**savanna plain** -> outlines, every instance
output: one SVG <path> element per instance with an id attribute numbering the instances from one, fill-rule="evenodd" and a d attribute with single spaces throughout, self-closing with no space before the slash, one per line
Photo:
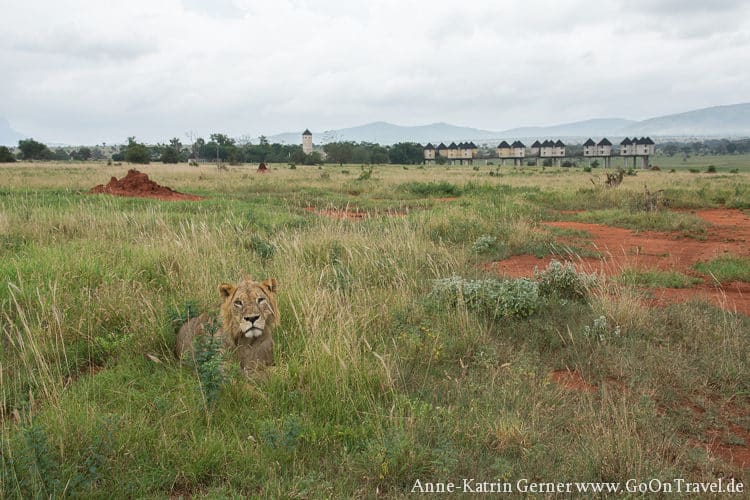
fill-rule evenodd
<path id="1" fill-rule="evenodd" d="M 130 166 L 93 163 L 21 163 L 0 167 L 0 497 L 44 498 L 63 495 L 108 498 L 204 496 L 333 497 L 409 496 L 415 481 L 602 481 L 736 478 L 750 488 L 750 316 L 750 156 L 691 158 L 695 165 L 657 158 L 661 171 L 633 171 L 616 187 L 607 187 L 604 169 L 476 166 L 274 166 L 260 174 L 254 166 L 138 165 L 152 180 L 203 200 L 176 201 L 88 194 L 93 186 L 124 175 Z M 196 312 L 218 310 L 218 285 L 246 276 L 278 278 L 280 323 L 275 332 L 275 365 L 248 379 L 207 345 L 194 362 L 178 362 L 173 354 L 176 327 Z"/>

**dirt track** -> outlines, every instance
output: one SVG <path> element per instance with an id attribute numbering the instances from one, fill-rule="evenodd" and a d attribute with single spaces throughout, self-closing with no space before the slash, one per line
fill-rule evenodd
<path id="1" fill-rule="evenodd" d="M 738 210 L 732 209 L 697 210 L 694 214 L 710 223 L 705 239 L 699 240 L 671 233 L 651 232 L 635 232 L 631 230 L 598 224 L 574 222 L 549 222 L 547 226 L 583 231 L 589 234 L 593 243 L 593 249 L 603 254 L 603 259 L 567 257 L 580 271 L 595 272 L 608 276 L 616 276 L 626 269 L 646 270 L 650 269 L 671 270 L 704 278 L 704 284 L 685 289 L 652 288 L 654 298 L 651 305 L 665 305 L 669 303 L 682 302 L 697 298 L 711 302 L 726 310 L 740 312 L 750 316 L 750 284 L 738 282 L 717 284 L 709 277 L 701 276 L 691 267 L 696 263 L 711 260 L 726 254 L 743 257 L 750 257 L 750 218 Z M 544 269 L 552 258 L 560 260 L 560 256 L 540 259 L 530 255 L 520 255 L 501 261 L 492 263 L 488 266 L 503 275 L 514 277 L 532 276 L 535 268 Z M 576 243 L 569 240 L 560 242 L 571 244 Z"/>

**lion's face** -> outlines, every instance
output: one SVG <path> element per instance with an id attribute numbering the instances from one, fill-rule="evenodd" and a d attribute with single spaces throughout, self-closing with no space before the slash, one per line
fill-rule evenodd
<path id="1" fill-rule="evenodd" d="M 251 339 L 260 337 L 278 322 L 278 312 L 276 298 L 276 291 L 278 284 L 275 279 L 267 279 L 261 283 L 256 283 L 250 278 L 245 278 L 236 286 L 228 284 L 220 285 L 219 290 L 222 300 L 221 310 L 224 330 L 229 333 L 235 342 L 241 337 Z"/>

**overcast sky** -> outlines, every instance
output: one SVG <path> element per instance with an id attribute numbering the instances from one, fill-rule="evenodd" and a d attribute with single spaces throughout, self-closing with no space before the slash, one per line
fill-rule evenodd
<path id="1" fill-rule="evenodd" d="M 150 142 L 186 137 L 188 130 L 204 136 L 217 130 L 236 137 L 292 131 L 337 129 L 380 120 L 406 125 L 442 122 L 494 130 L 530 125 L 547 125 L 601 117 L 645 118 L 704 107 L 750 101 L 750 2 L 739 0 L 522 0 L 414 1 L 392 0 L 95 0 L 0 0 L 0 115 L 16 130 L 44 141 L 83 144 L 122 142 L 131 135 Z"/>

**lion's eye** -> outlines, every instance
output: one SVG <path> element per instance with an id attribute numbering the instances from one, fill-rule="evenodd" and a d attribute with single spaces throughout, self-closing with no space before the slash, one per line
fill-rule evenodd
<path id="1" fill-rule="evenodd" d="M 243 307 L 243 302 L 240 300 L 235 300 L 234 303 L 235 306 L 239 308 Z"/>
<path id="2" fill-rule="evenodd" d="M 258 297 L 257 299 L 257 303 L 259 304 L 263 303 L 266 299 L 263 297 Z"/>

